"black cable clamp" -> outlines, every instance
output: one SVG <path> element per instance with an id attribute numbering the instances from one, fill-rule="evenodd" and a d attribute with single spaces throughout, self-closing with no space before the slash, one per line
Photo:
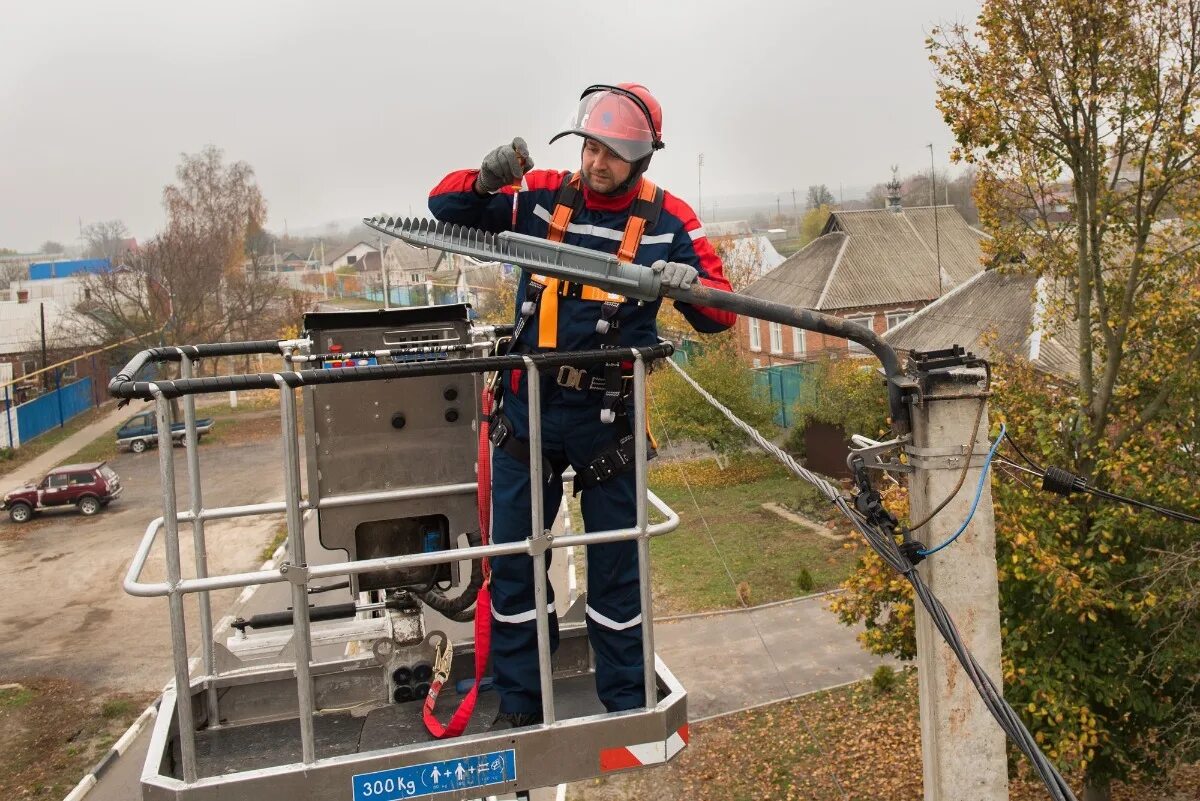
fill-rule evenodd
<path id="1" fill-rule="evenodd" d="M 902 540 L 898 547 L 900 551 L 912 565 L 918 564 L 926 557 L 921 552 L 925 550 L 924 544 L 912 538 L 907 527 L 900 528 L 898 519 L 883 505 L 881 495 L 872 485 L 868 476 L 866 463 L 862 456 L 852 455 L 849 461 L 856 487 L 854 502 L 856 510 L 870 523 L 893 536 L 900 536 Z"/>

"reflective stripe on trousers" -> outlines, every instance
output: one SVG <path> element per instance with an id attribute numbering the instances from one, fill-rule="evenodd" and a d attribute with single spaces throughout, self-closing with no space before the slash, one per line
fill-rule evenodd
<path id="1" fill-rule="evenodd" d="M 644 704 L 641 639 L 641 618 L 636 541 L 589 545 L 587 554 L 588 574 L 587 628 L 595 657 L 597 693 L 609 712 L 637 708 Z M 502 712 L 540 714 L 541 706 L 533 596 L 532 558 L 526 556 L 508 556 L 491 559 L 493 616 L 492 665 Z M 556 473 L 543 487 L 544 526 L 550 529 L 562 499 L 561 471 L 568 462 L 578 470 L 615 439 L 614 427 L 599 422 L 600 395 L 594 392 L 595 402 L 577 406 L 554 402 L 553 390 L 543 402 L 543 448 Z M 493 543 L 520 542 L 530 535 L 529 467 L 497 448 L 493 453 Z M 635 475 L 631 470 L 580 494 L 580 505 L 587 532 L 631 527 L 636 524 Z M 520 440 L 528 440 L 527 406 L 506 388 L 504 410 Z M 558 643 L 557 617 L 550 614 L 551 647 Z M 553 589 L 549 585 L 548 601 L 553 602 Z"/>

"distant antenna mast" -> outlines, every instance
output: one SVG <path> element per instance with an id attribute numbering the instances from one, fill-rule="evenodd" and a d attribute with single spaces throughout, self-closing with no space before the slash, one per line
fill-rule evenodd
<path id="1" fill-rule="evenodd" d="M 938 221 L 938 208 L 936 204 L 936 174 L 933 147 L 932 142 L 928 146 L 931 156 L 931 205 L 933 208 L 933 213 L 935 232 L 935 247 L 939 289 L 938 294 L 939 299 L 943 293 L 943 287 L 942 270 L 940 260 L 940 237 Z"/>

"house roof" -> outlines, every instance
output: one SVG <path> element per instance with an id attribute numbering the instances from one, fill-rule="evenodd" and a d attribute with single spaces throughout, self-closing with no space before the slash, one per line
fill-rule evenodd
<path id="1" fill-rule="evenodd" d="M 745 294 L 819 310 L 845 309 L 932 300 L 982 271 L 980 242 L 986 235 L 969 226 L 953 206 L 906 208 L 899 212 L 882 209 L 832 212 L 822 235 L 745 290 Z M 942 275 L 939 283 L 938 269 L 939 251 Z"/>
<path id="2" fill-rule="evenodd" d="M 363 246 L 375 251 L 379 251 L 377 247 L 363 241 L 359 241 L 350 244 L 334 254 L 334 255 L 328 257 L 328 263 L 331 263 L 344 256 L 356 248 Z"/>
<path id="3" fill-rule="evenodd" d="M 396 241 L 389 246 L 385 257 L 388 263 L 389 270 L 396 270 L 406 272 L 429 272 L 444 266 L 443 251 L 427 248 L 415 248 L 401 241 Z"/>
<path id="4" fill-rule="evenodd" d="M 57 339 L 64 321 L 69 315 L 70 311 L 66 306 L 55 300 L 47 298 L 30 302 L 0 301 L 0 354 L 8 355 L 29 352 L 38 349 L 41 335 L 41 310 L 44 306 L 46 332 L 49 339 L 53 341 Z"/>
<path id="5" fill-rule="evenodd" d="M 753 232 L 748 220 L 734 220 L 732 221 L 707 221 L 703 223 L 704 233 L 710 240 L 716 238 L 750 236 Z"/>
<path id="6" fill-rule="evenodd" d="M 1045 330 L 1038 309 L 1046 297 L 1047 284 L 1033 276 L 991 269 L 966 280 L 952 291 L 883 334 L 883 338 L 896 349 L 904 351 L 942 349 L 957 344 L 985 358 L 999 353 L 1025 358 L 1038 368 L 1053 375 L 1074 380 L 1078 376 L 1076 333 L 1069 327 L 1055 334 Z"/>

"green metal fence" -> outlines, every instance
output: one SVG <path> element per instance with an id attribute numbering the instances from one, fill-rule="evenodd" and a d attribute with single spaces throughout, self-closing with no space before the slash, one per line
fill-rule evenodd
<path id="1" fill-rule="evenodd" d="M 795 404 L 803 397 L 807 398 L 816 390 L 812 379 L 816 365 L 801 363 L 757 368 L 752 371 L 755 389 L 769 399 L 775 409 L 774 421 L 777 425 L 787 428 L 794 424 Z"/>

